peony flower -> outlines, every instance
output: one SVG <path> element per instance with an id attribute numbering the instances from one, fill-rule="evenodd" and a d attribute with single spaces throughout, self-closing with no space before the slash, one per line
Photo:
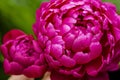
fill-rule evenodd
<path id="1" fill-rule="evenodd" d="M 44 74 L 46 70 L 46 65 L 44 61 L 44 55 L 42 54 L 43 52 L 41 48 L 38 44 L 38 41 L 34 39 L 32 35 L 27 35 L 21 31 L 19 30 L 12 30 L 5 34 L 5 36 L 3 38 L 3 44 L 1 46 L 2 53 L 4 57 L 4 65 L 3 63 L 4 67 L 5 73 L 12 75 L 18 75 L 23 74 L 28 77 L 42 77 Z"/>
<path id="2" fill-rule="evenodd" d="M 46 2 L 41 4 L 40 8 L 37 10 L 36 15 L 36 21 L 33 27 L 34 32 L 38 39 L 40 43 L 40 44 L 44 49 L 45 53 L 45 57 L 51 71 L 51 76 L 52 80 L 82 80 L 108 80 L 108 76 L 107 71 L 113 71 L 118 69 L 118 64 L 120 56 L 120 26 L 120 18 L 118 14 L 116 12 L 116 7 L 112 4 L 107 2 L 103 2 L 100 0 L 50 0 L 50 2 Z"/>

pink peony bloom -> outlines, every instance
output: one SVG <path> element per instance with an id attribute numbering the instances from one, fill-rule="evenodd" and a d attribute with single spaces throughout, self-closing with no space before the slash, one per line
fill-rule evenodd
<path id="1" fill-rule="evenodd" d="M 44 57 L 42 50 L 38 44 L 38 41 L 34 39 L 32 35 L 27 35 L 21 31 L 19 30 L 12 30 L 5 34 L 5 36 L 3 38 L 3 43 L 1 47 L 2 53 L 5 59 L 4 60 L 4 65 L 3 63 L 4 67 L 5 73 L 12 75 L 18 75 L 23 74 L 28 77 L 42 77 L 46 70 L 46 65 L 44 61 Z"/>
<path id="2" fill-rule="evenodd" d="M 46 61 L 48 62 L 50 69 L 52 73 L 51 76 L 52 80 L 68 80 L 72 79 L 79 80 L 108 80 L 107 70 L 108 71 L 113 71 L 118 69 L 118 63 L 120 59 L 120 18 L 118 14 L 116 12 L 116 8 L 113 4 L 104 2 L 101 2 L 101 0 L 50 0 L 50 2 L 46 2 L 41 4 L 41 7 L 37 10 L 36 15 L 36 22 L 33 26 L 33 29 L 35 34 L 39 40 L 40 44 L 40 46 L 44 48 L 45 52 Z"/>

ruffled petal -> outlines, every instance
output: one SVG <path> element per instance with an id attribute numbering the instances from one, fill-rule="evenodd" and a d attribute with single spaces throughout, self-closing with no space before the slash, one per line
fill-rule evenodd
<path id="1" fill-rule="evenodd" d="M 22 54 L 18 52 L 14 55 L 13 60 L 19 63 L 24 66 L 28 66 L 34 63 L 35 59 L 33 56 L 33 58 L 31 57 L 26 57 L 22 55 L 20 55 Z"/>
<path id="2" fill-rule="evenodd" d="M 117 41 L 120 40 L 120 35 L 119 32 L 120 34 L 120 29 L 115 27 L 114 26 L 113 30 L 115 37 Z"/>
<path id="3" fill-rule="evenodd" d="M 87 53 L 85 54 L 82 52 L 78 52 L 74 55 L 73 59 L 78 63 L 76 64 L 83 64 L 87 63 L 91 60 L 88 54 Z"/>
<path id="4" fill-rule="evenodd" d="M 22 73 L 23 69 L 23 67 L 19 64 L 15 62 L 9 62 L 6 58 L 4 61 L 4 65 L 3 63 L 4 67 L 5 73 L 9 74 L 18 75 Z"/>
<path id="5" fill-rule="evenodd" d="M 5 34 L 3 38 L 3 43 L 7 42 L 7 41 L 16 39 L 18 36 L 24 35 L 26 34 L 22 31 L 17 29 L 14 29 L 10 31 Z"/>
<path id="6" fill-rule="evenodd" d="M 96 76 L 102 68 L 103 66 L 103 59 L 102 61 L 103 58 L 101 56 L 96 59 L 92 61 L 87 64 L 86 65 L 86 71 L 88 75 L 92 76 Z"/>
<path id="7" fill-rule="evenodd" d="M 107 72 L 103 72 L 105 73 L 101 73 L 94 77 L 89 77 L 88 80 L 109 80 L 109 77 Z"/>
<path id="8" fill-rule="evenodd" d="M 50 56 L 49 55 L 45 55 L 47 61 L 50 67 L 57 69 L 57 68 L 61 66 L 61 63 L 59 61 L 55 60 Z"/>
<path id="9" fill-rule="evenodd" d="M 57 44 L 55 44 L 51 46 L 51 53 L 50 53 L 54 58 L 59 59 L 62 55 L 62 51 L 63 53 L 62 48 L 62 46 Z"/>
<path id="10" fill-rule="evenodd" d="M 52 74 L 50 76 L 51 80 L 77 80 L 77 79 L 71 76 L 64 75 L 59 73 L 55 71 L 54 71 L 50 73 Z"/>
<path id="11" fill-rule="evenodd" d="M 12 41 L 10 41 L 0 46 L 0 51 L 1 49 L 2 54 L 4 57 L 5 58 L 9 59 L 10 61 L 10 57 L 9 53 L 12 43 Z"/>
<path id="12" fill-rule="evenodd" d="M 75 66 L 76 63 L 74 59 L 70 58 L 69 56 L 63 55 L 59 60 L 63 66 L 64 65 L 66 67 L 71 67 Z"/>
<path id="13" fill-rule="evenodd" d="M 89 54 L 91 59 L 94 59 L 98 57 L 98 55 L 99 57 L 102 51 L 102 47 L 100 43 L 98 42 L 93 42 L 95 43 L 91 43 L 90 48 L 90 53 Z"/>
<path id="14" fill-rule="evenodd" d="M 82 34 L 76 38 L 73 44 L 72 49 L 73 51 L 78 52 L 76 51 L 81 51 L 85 49 L 89 46 L 91 42 L 91 38 L 90 34 L 85 35 L 83 34 Z"/>
<path id="15" fill-rule="evenodd" d="M 43 76 L 46 70 L 46 67 L 45 66 L 41 66 L 34 65 L 30 66 L 28 68 L 24 69 L 23 74 L 27 76 L 28 77 L 34 78 L 41 77 Z"/>

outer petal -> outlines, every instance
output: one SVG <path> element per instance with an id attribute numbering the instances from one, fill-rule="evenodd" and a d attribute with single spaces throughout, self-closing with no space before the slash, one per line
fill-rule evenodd
<path id="1" fill-rule="evenodd" d="M 67 35 L 66 36 L 64 39 L 65 41 L 65 45 L 67 49 L 71 49 L 74 41 L 75 39 L 75 35 L 74 35 L 70 33 Z"/>
<path id="2" fill-rule="evenodd" d="M 63 55 L 59 60 L 63 66 L 64 65 L 66 67 L 71 67 L 75 66 L 76 63 L 74 59 L 70 58 L 69 56 Z"/>
<path id="3" fill-rule="evenodd" d="M 55 32 L 54 25 L 51 23 L 49 23 L 47 27 L 47 34 L 49 38 L 50 36 L 50 38 L 55 36 L 56 34 L 56 30 Z"/>
<path id="4" fill-rule="evenodd" d="M 54 71 L 50 73 L 52 74 L 50 76 L 51 80 L 78 80 L 76 78 L 69 76 L 64 75 Z"/>
<path id="5" fill-rule="evenodd" d="M 89 34 L 85 35 L 81 34 L 83 35 L 78 36 L 75 40 L 72 47 L 73 51 L 77 51 L 75 52 L 83 50 L 89 46 L 91 41 L 91 37 L 90 39 L 91 36 Z M 88 35 L 89 35 L 89 36 L 88 37 Z"/>
<path id="6" fill-rule="evenodd" d="M 17 39 L 15 38 L 22 35 L 26 35 L 25 34 L 23 31 L 15 29 L 14 29 L 10 31 L 5 34 L 3 38 L 3 43 L 7 42 L 8 40 L 12 40 Z"/>
<path id="7" fill-rule="evenodd" d="M 113 29 L 115 37 L 117 41 L 120 39 L 120 35 L 119 32 L 120 34 L 120 29 L 115 27 Z"/>
<path id="8" fill-rule="evenodd" d="M 102 69 L 101 70 L 102 72 L 107 71 L 115 71 L 119 69 L 119 64 L 115 62 L 116 63 L 112 62 L 111 61 L 108 65 L 108 62 L 104 61 L 104 65 Z"/>
<path id="9" fill-rule="evenodd" d="M 39 21 L 40 17 L 41 16 L 42 16 L 45 11 L 44 11 L 47 7 L 48 6 L 48 2 L 45 2 L 40 5 L 41 6 L 38 10 L 37 8 L 36 15 L 36 21 Z"/>
<path id="10" fill-rule="evenodd" d="M 62 46 L 57 44 L 55 44 L 51 46 L 51 54 L 54 58 L 59 59 L 62 55 L 62 51 L 63 53 L 62 48 Z"/>
<path id="11" fill-rule="evenodd" d="M 62 40 L 62 36 L 57 36 L 55 37 L 51 40 L 53 44 L 62 44 L 60 45 L 64 44 L 64 41 Z"/>
<path id="12" fill-rule="evenodd" d="M 104 7 L 103 5 L 103 9 L 106 9 L 105 16 L 106 14 L 106 17 L 114 27 L 118 27 L 120 24 L 119 25 L 120 22 L 119 17 L 116 12 L 116 11 L 113 10 L 115 9 L 108 7 L 110 6 L 105 5 Z M 112 15 L 112 16 L 111 17 L 111 15 Z"/>
<path id="13" fill-rule="evenodd" d="M 119 68 L 119 64 L 118 64 L 120 60 L 120 41 L 119 39 L 115 45 L 114 50 L 114 55 L 113 56 L 115 57 L 112 57 L 110 62 L 111 63 L 107 64 L 107 68 L 106 66 L 107 70 L 112 71 L 118 70 Z"/>
<path id="14" fill-rule="evenodd" d="M 109 77 L 107 72 L 103 73 L 98 74 L 96 77 L 89 77 L 88 80 L 109 80 Z"/>
<path id="15" fill-rule="evenodd" d="M 38 77 L 42 77 L 44 74 L 46 70 L 46 67 L 45 66 L 41 66 L 33 65 L 29 67 L 24 70 L 23 73 L 25 75 L 28 77 L 34 78 Z"/>
<path id="16" fill-rule="evenodd" d="M 19 64 L 15 62 L 11 62 L 11 64 L 6 58 L 4 61 L 4 65 L 3 63 L 4 67 L 5 73 L 9 74 L 18 75 L 22 73 L 23 69 L 23 67 Z"/>
<path id="17" fill-rule="evenodd" d="M 25 56 L 21 55 L 21 52 L 20 54 L 19 52 L 15 54 L 13 60 L 23 65 L 24 66 L 28 66 L 34 63 L 35 59 L 30 57 L 23 57 Z"/>
<path id="18" fill-rule="evenodd" d="M 47 61 L 50 67 L 55 68 L 57 68 L 62 65 L 61 64 L 59 61 L 55 60 L 50 56 L 49 55 L 45 55 Z"/>
<path id="19" fill-rule="evenodd" d="M 90 49 L 90 53 L 89 54 L 91 59 L 94 59 L 98 57 L 98 55 L 99 57 L 102 51 L 102 47 L 100 43 L 98 42 L 93 42 L 92 44 L 91 42 Z"/>
<path id="20" fill-rule="evenodd" d="M 36 65 L 45 65 L 46 61 L 44 55 L 45 54 L 40 54 L 39 60 L 38 58 L 34 63 Z"/>
<path id="21" fill-rule="evenodd" d="M 86 70 L 88 75 L 92 76 L 96 76 L 99 72 L 103 66 L 103 61 L 101 56 L 96 59 L 92 61 L 87 64 L 86 65 Z"/>
<path id="22" fill-rule="evenodd" d="M 115 11 L 116 11 L 116 6 L 113 4 L 109 2 L 104 2 L 105 6 L 106 5 Z"/>
<path id="23" fill-rule="evenodd" d="M 87 53 L 85 54 L 82 52 L 78 52 L 74 55 L 73 59 L 76 60 L 77 63 L 79 64 L 83 64 L 87 63 L 91 60 L 88 54 Z"/>
<path id="24" fill-rule="evenodd" d="M 34 40 L 31 42 L 33 42 L 33 46 L 35 51 L 39 53 L 41 53 L 42 50 L 41 49 L 39 45 L 38 41 Z"/>
<path id="25" fill-rule="evenodd" d="M 55 2 L 57 0 L 50 0 L 50 2 Z"/>
<path id="26" fill-rule="evenodd" d="M 5 59 L 6 58 L 10 60 L 10 57 L 8 53 L 9 53 L 12 43 L 12 41 L 9 41 L 4 44 L 0 46 L 0 49 Z"/>

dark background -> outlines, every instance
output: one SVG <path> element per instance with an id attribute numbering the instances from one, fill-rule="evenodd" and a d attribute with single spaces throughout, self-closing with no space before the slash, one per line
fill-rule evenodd
<path id="1" fill-rule="evenodd" d="M 43 1 L 48 1 L 46 0 L 0 0 L 0 45 L 2 42 L 2 38 L 5 33 L 10 30 L 14 28 L 15 29 L 20 29 L 29 34 L 33 34 L 32 29 L 32 25 L 35 21 L 35 15 L 36 9 L 41 5 L 39 4 Z M 9 76 L 5 75 L 3 70 L 2 61 L 3 63 L 3 58 L 0 53 L 0 80 L 7 80 Z M 111 72 L 109 72 L 110 80 L 120 80 L 120 69 L 119 71 Z M 115 4 L 117 8 L 117 12 L 120 13 L 120 0 L 103 0 L 101 1 L 111 2 Z"/>
<path id="2" fill-rule="evenodd" d="M 109 74 L 110 80 L 120 80 L 120 70 L 112 72 L 109 72 Z"/>

